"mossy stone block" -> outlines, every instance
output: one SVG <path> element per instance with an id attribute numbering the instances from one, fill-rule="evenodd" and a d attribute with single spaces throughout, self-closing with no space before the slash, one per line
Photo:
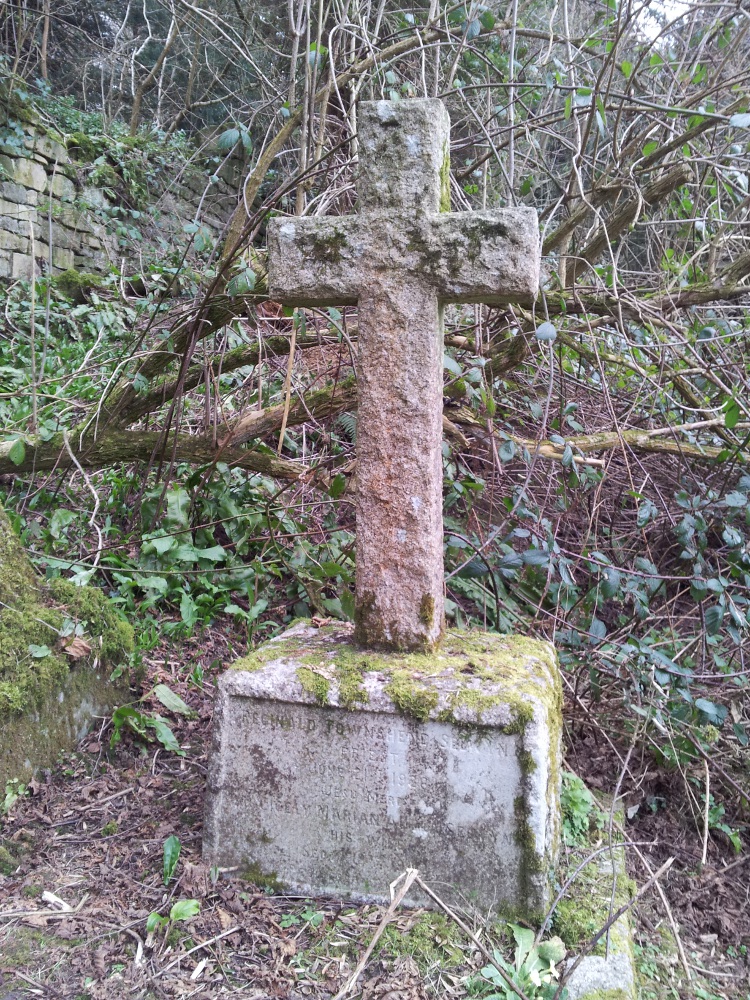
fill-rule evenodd
<path id="1" fill-rule="evenodd" d="M 127 697 L 126 677 L 114 684 L 110 679 L 113 667 L 124 660 L 133 648 L 133 632 L 100 591 L 88 587 L 80 588 L 61 578 L 47 583 L 39 579 L 1 507 L 0 508 L 0 789 L 11 779 L 28 780 L 39 768 L 53 765 L 60 751 L 72 748 L 86 733 L 94 717 L 101 716 Z M 79 648 L 74 656 L 65 650 L 65 621 L 81 624 L 88 651 Z"/>
<path id="2" fill-rule="evenodd" d="M 532 919 L 545 911 L 558 845 L 561 712 L 561 687 L 554 648 L 543 641 L 485 633 L 447 633 L 439 653 L 374 652 L 355 645 L 351 626 L 341 623 L 320 628 L 303 621 L 233 665 L 220 679 L 215 712 L 203 849 L 209 863 L 273 873 L 278 882 L 300 893 L 387 902 L 390 882 L 408 866 L 417 867 L 444 899 Z M 418 892 L 411 893 L 410 902 L 425 904 Z"/>

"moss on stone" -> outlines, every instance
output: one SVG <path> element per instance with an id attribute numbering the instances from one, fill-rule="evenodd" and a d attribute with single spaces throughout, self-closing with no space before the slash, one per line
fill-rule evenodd
<path id="1" fill-rule="evenodd" d="M 7 876 L 11 875 L 15 871 L 18 866 L 19 862 L 13 854 L 4 845 L 0 845 L 0 874 Z"/>
<path id="2" fill-rule="evenodd" d="M 482 724 L 481 715 L 502 704 L 508 706 L 509 718 L 502 731 L 521 734 L 534 714 L 528 696 L 540 697 L 540 686 L 528 677 L 529 663 L 533 660 L 540 675 L 552 683 L 543 686 L 552 700 L 547 706 L 551 726 L 557 726 L 557 732 L 552 732 L 553 741 L 559 737 L 559 725 L 555 720 L 561 711 L 562 693 L 553 654 L 547 643 L 529 638 L 477 632 L 447 632 L 438 652 L 383 652 L 357 644 L 348 626 L 336 624 L 317 629 L 315 643 L 305 636 L 288 636 L 271 642 L 233 663 L 231 669 L 255 672 L 271 661 L 288 658 L 336 679 L 339 703 L 349 706 L 368 701 L 362 682 L 367 673 L 378 673 L 390 678 L 387 689 L 395 704 L 408 714 L 424 719 L 437 708 L 438 698 L 433 682 L 449 677 L 458 682 L 458 688 L 449 694 L 447 710 L 434 715 L 442 721 L 458 724 Z M 474 723 L 463 723 L 457 716 L 462 708 L 471 710 L 476 716 Z M 430 708 L 425 716 L 425 688 L 430 688 Z M 318 637 L 331 640 L 322 647 L 317 645 Z"/>
<path id="3" fill-rule="evenodd" d="M 134 648 L 134 635 L 132 627 L 120 616 L 101 591 L 93 587 L 78 587 L 66 579 L 59 578 L 50 582 L 49 589 L 54 599 L 63 605 L 67 617 L 71 617 L 84 626 L 86 634 L 99 639 L 99 648 L 96 652 L 102 660 L 108 664 L 131 653 Z"/>
<path id="4" fill-rule="evenodd" d="M 266 889 L 276 892 L 282 890 L 286 887 L 278 878 L 277 872 L 267 872 L 256 862 L 246 862 L 240 874 L 240 878 L 251 883 L 259 888 Z"/>
<path id="5" fill-rule="evenodd" d="M 339 687 L 339 703 L 345 708 L 353 708 L 357 705 L 365 705 L 369 700 L 369 696 L 362 682 L 364 672 L 355 665 L 346 663 L 340 664 L 336 663 L 336 675 Z"/>
<path id="6" fill-rule="evenodd" d="M 119 617 L 101 592 L 93 588 L 79 588 L 61 578 L 43 586 L 35 574 L 28 559 L 4 512 L 0 509 L 0 670 L 0 718 L 9 713 L 21 713 L 39 704 L 69 673 L 70 663 L 59 640 L 66 617 L 84 624 L 84 636 L 93 647 L 89 662 L 96 658 L 109 665 L 128 654 L 135 647 L 131 625 Z"/>
<path id="7" fill-rule="evenodd" d="M 589 941 L 610 918 L 610 906 L 614 912 L 631 900 L 637 891 L 635 883 L 621 869 L 623 864 L 622 849 L 615 847 L 616 856 L 614 867 L 606 855 L 593 860 L 575 879 L 562 899 L 558 904 L 553 917 L 553 928 L 569 948 L 576 949 Z M 609 935 L 611 944 L 616 951 L 630 950 L 630 939 L 627 916 L 623 916 L 610 928 Z M 590 850 L 590 844 L 571 854 L 568 866 L 574 869 Z M 593 955 L 604 955 L 607 941 L 603 937 L 593 951 Z M 613 880 L 615 884 L 614 902 L 612 896 Z"/>
<path id="8" fill-rule="evenodd" d="M 301 667 L 296 670 L 296 675 L 303 689 L 314 696 L 319 705 L 327 705 L 330 685 L 329 680 L 321 674 L 307 667 Z"/>
<path id="9" fill-rule="evenodd" d="M 446 143 L 440 173 L 440 212 L 450 212 L 451 208 L 450 183 L 450 149 L 448 141 Z"/>
<path id="10" fill-rule="evenodd" d="M 435 602 L 434 597 L 430 594 L 425 593 L 422 598 L 420 604 L 419 619 L 421 623 L 428 627 L 432 625 L 435 612 Z"/>
<path id="11" fill-rule="evenodd" d="M 462 949 L 463 943 L 460 932 L 457 927 L 441 913 L 423 913 L 406 932 L 393 924 L 387 926 L 375 948 L 374 954 L 382 958 L 395 959 L 405 955 L 413 958 L 422 973 L 426 973 L 438 967 L 463 966 L 465 962 L 465 955 Z"/>
<path id="12" fill-rule="evenodd" d="M 391 679 L 385 689 L 393 702 L 401 711 L 423 722 L 427 721 L 438 704 L 439 696 L 436 689 L 419 680 L 411 673 L 405 670 L 394 670 L 391 675 Z"/>
<path id="13" fill-rule="evenodd" d="M 35 600 L 39 584 L 29 560 L 26 556 L 20 541 L 14 532 L 5 512 L 0 507 L 0 568 L 0 601 L 5 605 L 15 606 L 19 601 Z"/>
<path id="14" fill-rule="evenodd" d="M 66 138 L 65 143 L 69 151 L 77 160 L 85 162 L 91 162 L 97 158 L 105 152 L 108 146 L 107 138 L 101 137 L 93 137 L 80 131 L 69 134 Z"/>
<path id="15" fill-rule="evenodd" d="M 69 268 L 51 279 L 53 285 L 74 302 L 81 304 L 87 301 L 89 292 L 93 289 L 101 287 L 104 282 L 102 276 L 87 272 L 78 271 L 74 268 Z"/>

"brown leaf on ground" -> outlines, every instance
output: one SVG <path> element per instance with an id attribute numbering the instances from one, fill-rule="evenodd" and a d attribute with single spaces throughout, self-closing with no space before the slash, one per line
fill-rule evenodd
<path id="1" fill-rule="evenodd" d="M 78 636 L 74 636 L 62 640 L 63 647 L 65 654 L 73 660 L 77 660 L 87 656 L 91 653 L 92 649 L 91 645 L 82 638 Z"/>

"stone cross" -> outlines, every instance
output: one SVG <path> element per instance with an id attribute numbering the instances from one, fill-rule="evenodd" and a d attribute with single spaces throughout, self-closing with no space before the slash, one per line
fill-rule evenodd
<path id="1" fill-rule="evenodd" d="M 430 651 L 438 645 L 444 628 L 442 469 L 443 304 L 450 303 L 501 303 L 532 300 L 538 290 L 540 249 L 537 215 L 533 208 L 450 213 L 449 170 L 450 119 L 442 102 L 434 98 L 360 103 L 359 109 L 359 172 L 357 188 L 359 214 L 335 217 L 276 218 L 268 226 L 268 276 L 270 298 L 290 305 L 313 306 L 358 305 L 358 400 L 356 522 L 356 641 L 366 647 Z"/>

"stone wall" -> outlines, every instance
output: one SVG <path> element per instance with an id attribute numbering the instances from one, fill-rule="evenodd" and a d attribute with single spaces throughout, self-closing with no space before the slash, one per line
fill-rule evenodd
<path id="1" fill-rule="evenodd" d="M 27 125 L 22 152 L 16 146 L 0 145 L 0 278 L 29 278 L 31 274 L 58 273 L 71 269 L 105 274 L 113 267 L 120 268 L 122 259 L 136 267 L 139 262 L 127 245 L 119 241 L 111 217 L 111 210 L 117 203 L 106 190 L 86 183 L 90 165 L 76 161 L 62 143 Z M 198 221 L 214 239 L 220 235 L 237 201 L 237 188 L 220 177 L 211 184 L 209 171 L 200 165 L 183 166 L 161 174 L 151 209 L 144 217 L 144 227 L 156 225 L 161 236 L 177 236 L 185 223 Z"/>

